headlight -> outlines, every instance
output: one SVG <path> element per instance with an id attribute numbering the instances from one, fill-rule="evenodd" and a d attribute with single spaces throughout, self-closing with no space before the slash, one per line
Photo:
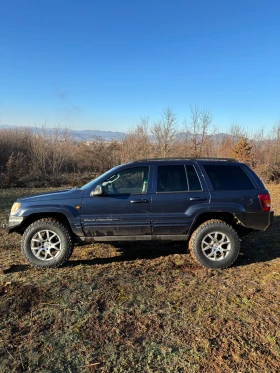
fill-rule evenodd
<path id="1" fill-rule="evenodd" d="M 21 205 L 19 202 L 15 202 L 12 207 L 11 210 L 11 215 L 15 215 L 18 211 Z"/>

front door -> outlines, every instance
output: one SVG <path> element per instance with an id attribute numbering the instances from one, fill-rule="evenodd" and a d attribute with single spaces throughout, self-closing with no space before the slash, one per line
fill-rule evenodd
<path id="1" fill-rule="evenodd" d="M 84 197 L 81 210 L 81 220 L 85 236 L 128 236 L 151 235 L 150 210 L 150 203 L 151 199 L 149 191 L 149 166 L 139 166 L 125 169 L 101 181 L 103 191 L 103 195 Z"/>

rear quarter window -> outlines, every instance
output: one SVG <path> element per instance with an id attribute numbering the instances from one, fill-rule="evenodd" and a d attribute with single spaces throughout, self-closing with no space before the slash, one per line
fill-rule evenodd
<path id="1" fill-rule="evenodd" d="M 204 164 L 203 166 L 209 178 L 214 190 L 254 190 L 255 188 L 252 182 L 249 177 L 240 165 L 209 165 Z"/>

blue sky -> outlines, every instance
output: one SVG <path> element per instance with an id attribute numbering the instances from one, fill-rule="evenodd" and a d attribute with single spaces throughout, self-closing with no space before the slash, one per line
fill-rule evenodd
<path id="1" fill-rule="evenodd" d="M 240 0 L 172 0 L 127 1 L 85 0 L 5 0 L 0 2 L 0 125 L 40 126 L 45 123 L 50 127 L 59 125 L 76 129 L 129 130 L 139 123 L 141 117 L 148 116 L 151 124 L 161 116 L 164 109 L 170 106 L 178 116 L 178 126 L 189 114 L 191 104 L 212 111 L 215 125 L 225 132 L 233 121 L 249 130 L 272 127 L 280 118 L 280 1 Z"/>

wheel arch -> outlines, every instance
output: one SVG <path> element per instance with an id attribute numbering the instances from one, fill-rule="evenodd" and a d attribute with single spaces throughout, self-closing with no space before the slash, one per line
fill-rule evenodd
<path id="1" fill-rule="evenodd" d="M 47 212 L 45 213 L 34 213 L 27 216 L 23 221 L 21 225 L 17 228 L 16 232 L 23 234 L 25 230 L 26 230 L 28 226 L 38 220 L 40 220 L 46 218 L 51 218 L 62 223 L 63 224 L 69 229 L 69 232 L 72 232 L 71 226 L 69 221 L 67 217 L 63 213 L 55 212 L 49 213 L 51 212 Z"/>
<path id="2" fill-rule="evenodd" d="M 190 238 L 192 234 L 200 225 L 209 220 L 217 219 L 223 221 L 228 224 L 232 226 L 237 232 L 240 237 L 245 235 L 251 232 L 252 230 L 241 225 L 238 220 L 234 214 L 235 213 L 227 212 L 204 212 L 206 213 L 199 214 L 195 219 L 192 224 L 188 233 L 188 238 Z"/>

